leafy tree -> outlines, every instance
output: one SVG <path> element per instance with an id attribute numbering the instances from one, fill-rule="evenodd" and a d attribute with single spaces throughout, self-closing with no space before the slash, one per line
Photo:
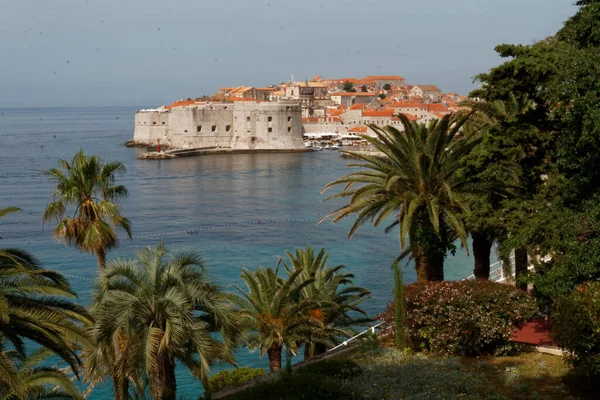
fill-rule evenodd
<path id="1" fill-rule="evenodd" d="M 271 372 L 281 370 L 281 356 L 284 345 L 294 355 L 298 349 L 298 342 L 303 341 L 305 331 L 311 328 L 312 321 L 307 318 L 308 311 L 315 308 L 314 304 L 308 301 L 296 302 L 303 288 L 310 284 L 311 280 L 300 281 L 302 270 L 293 271 L 286 280 L 278 276 L 278 269 L 260 267 L 255 273 L 243 268 L 241 276 L 247 286 L 247 291 L 242 290 L 238 285 L 232 285 L 242 294 L 231 298 L 239 308 L 237 315 L 243 326 L 250 334 L 246 340 L 246 346 L 252 349 L 258 348 L 261 356 L 267 353 L 269 360 L 269 367 Z"/>
<path id="2" fill-rule="evenodd" d="M 368 89 L 366 85 L 362 85 L 361 90 L 361 92 L 368 92 Z"/>
<path id="3" fill-rule="evenodd" d="M 512 94 L 519 99 L 528 98 L 534 103 L 532 109 L 517 118 L 516 123 L 531 127 L 517 136 L 517 130 L 507 135 L 524 150 L 525 157 L 519 161 L 523 174 L 521 181 L 527 195 L 523 199 L 506 202 L 505 219 L 509 235 L 507 248 L 523 249 L 517 258 L 526 264 L 528 253 L 535 260 L 551 254 L 553 260 L 546 262 L 537 262 L 536 273 L 530 278 L 535 282 L 538 299 L 545 304 L 551 304 L 553 294 L 568 292 L 566 282 L 573 289 L 575 284 L 585 281 L 585 275 L 597 275 L 598 265 L 588 269 L 595 254 L 600 254 L 600 248 L 595 239 L 600 232 L 590 216 L 590 210 L 596 210 L 600 201 L 600 155 L 596 149 L 600 146 L 600 100 L 597 95 L 600 90 L 600 76 L 597 69 L 600 64 L 600 6 L 598 1 L 585 0 L 575 3 L 581 7 L 556 35 L 529 46 L 502 44 L 495 50 L 508 61 L 477 77 L 483 86 L 472 94 L 488 101 L 505 100 Z M 561 216 L 569 216 L 568 224 Z"/>
<path id="4" fill-rule="evenodd" d="M 0 251 L 0 348 L 3 343 L 9 343 L 19 357 L 26 357 L 25 342 L 29 341 L 39 344 L 66 361 L 76 375 L 81 362 L 77 353 L 79 345 L 88 342 L 85 326 L 92 323 L 91 316 L 85 309 L 71 301 L 77 297 L 66 279 L 58 272 L 40 268 L 36 259 L 23 250 L 3 247 Z"/>
<path id="5" fill-rule="evenodd" d="M 314 306 L 306 313 L 309 319 L 314 322 L 306 332 L 305 349 L 305 358 L 326 352 L 327 348 L 337 345 L 342 337 L 354 336 L 355 332 L 354 327 L 373 321 L 366 312 L 360 308 L 360 304 L 366 299 L 370 298 L 370 293 L 367 289 L 354 285 L 354 274 L 343 272 L 344 264 L 328 268 L 327 263 L 328 255 L 323 248 L 315 255 L 313 247 L 304 249 L 296 249 L 294 253 L 286 252 L 289 260 L 289 264 L 280 259 L 290 277 L 295 271 L 301 271 L 299 279 L 294 280 L 299 284 L 308 281 L 312 282 L 303 287 L 296 302 L 311 301 Z"/>
<path id="6" fill-rule="evenodd" d="M 127 189 L 122 185 L 114 185 L 115 174 L 125 172 L 125 166 L 119 162 L 104 163 L 101 159 L 96 156 L 87 157 L 82 150 L 75 154 L 71 162 L 61 159 L 58 168 L 49 169 L 46 174 L 57 183 L 52 202 L 47 207 L 43 216 L 44 221 L 57 220 L 58 224 L 54 231 L 54 237 L 79 249 L 96 255 L 100 270 L 104 266 L 107 251 L 118 244 L 118 238 L 113 228 L 122 227 L 131 238 L 130 221 L 121 215 L 121 211 L 118 201 L 128 195 Z"/>
<path id="7" fill-rule="evenodd" d="M 155 248 L 149 247 L 137 253 L 137 258 L 130 260 L 119 259 L 107 262 L 94 295 L 92 311 L 96 319 L 92 332 L 98 346 L 102 352 L 114 352 L 114 363 L 107 371 L 102 363 L 94 365 L 99 369 L 90 371 L 92 378 L 107 372 L 115 379 L 115 371 L 130 377 L 146 376 L 154 399 L 176 399 L 176 384 L 175 369 L 176 361 L 180 362 L 207 387 L 210 366 L 218 360 L 233 362 L 233 352 L 237 338 L 237 326 L 232 317 L 231 309 L 225 295 L 218 286 L 210 281 L 201 258 L 196 252 L 170 254 L 161 242 Z M 126 386 L 121 381 L 113 382 L 116 388 Z M 212 333 L 219 332 L 223 339 L 222 343 Z"/>
<path id="8" fill-rule="evenodd" d="M 384 93 L 380 93 L 382 94 L 379 94 L 379 98 L 382 100 L 386 98 L 387 97 Z"/>
<path id="9" fill-rule="evenodd" d="M 401 248 L 407 250 L 406 237 L 410 240 L 410 252 L 416 263 L 418 281 L 444 280 L 443 262 L 447 251 L 454 249 L 451 241 L 457 234 L 466 248 L 467 235 L 463 215 L 467 209 L 462 194 L 475 193 L 481 189 L 471 184 L 468 178 L 460 175 L 458 171 L 462 158 L 466 157 L 482 141 L 477 129 L 466 131 L 460 136 L 456 136 L 470 119 L 470 114 L 458 115 L 449 114 L 438 120 L 434 120 L 428 126 L 410 121 L 403 115 L 399 116 L 405 130 L 401 132 L 392 126 L 382 127 L 370 125 L 377 137 L 363 136 L 381 154 L 368 154 L 357 152 L 346 152 L 351 156 L 359 159 L 363 162 L 348 165 L 361 169 L 326 185 L 324 190 L 343 184 L 345 189 L 329 198 L 349 198 L 349 203 L 327 215 L 335 222 L 357 213 L 356 219 L 349 232 L 351 237 L 364 222 L 373 222 L 376 227 L 390 216 L 394 215 L 394 221 L 386 231 L 399 224 Z"/>
<path id="10" fill-rule="evenodd" d="M 343 91 L 346 92 L 355 92 L 356 90 L 351 82 L 347 81 L 345 81 L 343 85 Z"/>
<path id="11" fill-rule="evenodd" d="M 387 91 L 391 90 L 391 85 L 388 83 L 384 85 L 383 88 L 383 89 Z"/>
<path id="12" fill-rule="evenodd" d="M 69 376 L 57 366 L 49 366 L 48 358 L 54 354 L 47 349 L 41 348 L 25 356 L 15 351 L 0 352 L 0 388 L 0 397 L 7 400 L 30 399 L 83 399 L 79 391 Z"/>

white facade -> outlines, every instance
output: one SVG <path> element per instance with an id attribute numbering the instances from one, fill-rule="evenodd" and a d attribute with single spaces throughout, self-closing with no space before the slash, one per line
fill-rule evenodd
<path id="1" fill-rule="evenodd" d="M 304 148 L 302 138 L 303 130 L 300 105 L 296 102 L 283 102 L 279 103 L 244 101 L 213 104 L 201 104 L 174 108 L 170 110 L 144 110 L 136 112 L 135 121 L 134 142 L 140 144 L 155 145 L 159 139 L 162 144 L 181 149 L 211 147 L 222 147 L 237 150 L 298 150 Z"/>

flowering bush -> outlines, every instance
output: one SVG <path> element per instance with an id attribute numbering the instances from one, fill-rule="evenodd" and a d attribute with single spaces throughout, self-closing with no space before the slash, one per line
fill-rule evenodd
<path id="1" fill-rule="evenodd" d="M 557 302 L 555 311 L 552 316 L 553 337 L 563 349 L 568 351 L 566 355 L 567 359 L 577 370 L 585 375 L 594 376 L 600 376 L 600 282 L 588 282 L 577 287 L 570 295 L 560 298 Z"/>
<path id="2" fill-rule="evenodd" d="M 459 282 L 428 282 L 411 284 L 406 287 L 406 329 L 412 345 L 441 353 L 461 355 L 474 355 L 484 353 L 500 354 L 512 349 L 510 338 L 512 331 L 520 327 L 534 315 L 537 309 L 534 301 L 525 293 L 513 287 L 488 281 L 461 281 Z M 389 322 L 393 321 L 393 302 L 380 317 Z"/>

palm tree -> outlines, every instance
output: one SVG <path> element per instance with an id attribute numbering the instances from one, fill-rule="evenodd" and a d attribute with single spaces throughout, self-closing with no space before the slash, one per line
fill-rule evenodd
<path id="1" fill-rule="evenodd" d="M 39 344 L 65 360 L 76 374 L 81 363 L 77 351 L 79 345 L 88 341 L 85 326 L 92 323 L 91 315 L 82 307 L 70 300 L 77 297 L 65 278 L 57 272 L 40 268 L 34 258 L 26 252 L 16 249 L 0 249 L 0 343 L 8 342 L 19 355 L 25 356 L 25 341 L 28 340 Z"/>
<path id="2" fill-rule="evenodd" d="M 40 348 L 25 357 L 15 351 L 0 351 L 0 363 L 10 368 L 10 373 L 4 370 L 0 377 L 0 398 L 8 400 L 33 399 L 83 399 L 79 391 L 69 376 L 57 366 L 48 366 L 48 358 L 54 355 L 48 349 Z"/>
<path id="3" fill-rule="evenodd" d="M 133 381 L 144 375 L 149 382 L 152 397 L 156 399 L 176 399 L 175 365 L 178 360 L 206 385 L 211 365 L 219 359 L 233 363 L 233 353 L 237 340 L 237 327 L 225 294 L 208 277 L 201 257 L 195 252 L 170 254 L 163 244 L 159 243 L 155 248 L 149 247 L 137 253 L 136 259 L 129 260 L 119 259 L 107 263 L 99 279 L 93 301 L 92 312 L 96 319 L 92 332 L 100 350 L 113 364 L 108 368 L 103 360 L 88 365 L 100 369 L 90 371 L 90 378 L 95 379 L 104 372 L 111 376 L 115 385 L 117 395 L 127 396 L 128 386 L 124 376 Z M 212 333 L 219 332 L 223 339 L 222 343 Z"/>
<path id="4" fill-rule="evenodd" d="M 297 343 L 303 339 L 303 330 L 311 328 L 311 321 L 306 317 L 307 311 L 314 307 L 312 302 L 297 302 L 300 292 L 312 280 L 299 281 L 301 270 L 294 271 L 285 280 L 278 276 L 278 268 L 260 268 L 253 273 L 243 267 L 241 276 L 247 287 L 247 292 L 243 291 L 238 285 L 233 285 L 242 295 L 232 296 L 232 300 L 239 308 L 237 313 L 243 327 L 251 333 L 245 344 L 251 349 L 258 348 L 261 356 L 268 353 L 270 372 L 281 370 L 281 356 L 284 345 L 293 355 L 298 351 Z"/>
<path id="5" fill-rule="evenodd" d="M 346 153 L 364 162 L 348 165 L 361 169 L 326 185 L 325 190 L 338 185 L 345 185 L 343 191 L 329 198 L 350 198 L 350 203 L 329 214 L 326 218 L 332 216 L 334 222 L 357 213 L 356 219 L 349 232 L 350 238 L 364 222 L 373 222 L 376 227 L 389 216 L 394 215 L 395 220 L 387 230 L 399 224 L 401 249 L 407 248 L 406 237 L 409 236 L 411 256 L 415 259 L 418 281 L 440 281 L 444 279 L 443 262 L 448 249 L 453 248 L 450 238 L 454 231 L 467 249 L 467 235 L 461 214 L 468 211 L 461 194 L 477 191 L 468 178 L 459 174 L 460 160 L 471 152 L 481 141 L 477 129 L 462 129 L 470 118 L 470 114 L 451 114 L 425 125 L 410 121 L 404 115 L 399 114 L 404 129 L 403 133 L 391 126 L 384 127 L 370 126 L 377 136 L 363 136 L 381 154 L 369 154 L 357 152 Z"/>
<path id="6" fill-rule="evenodd" d="M 281 260 L 289 276 L 296 271 L 301 271 L 297 282 L 311 281 L 309 285 L 304 286 L 300 292 L 298 301 L 311 301 L 314 305 L 307 313 L 308 318 L 317 322 L 310 327 L 305 341 L 305 358 L 326 352 L 328 347 L 336 346 L 342 339 L 355 333 L 354 327 L 372 322 L 367 313 L 359 307 L 362 302 L 370 297 L 370 293 L 367 289 L 354 285 L 354 274 L 343 272 L 344 264 L 333 267 L 327 267 L 327 260 L 329 256 L 322 248 L 316 256 L 312 247 L 305 249 L 296 249 L 294 254 L 288 251 L 289 264 Z"/>
<path id="7" fill-rule="evenodd" d="M 52 180 L 56 181 L 56 188 L 52 201 L 47 207 L 43 215 L 44 221 L 56 220 L 58 224 L 54 231 L 54 237 L 85 252 L 92 253 L 96 255 L 100 269 L 104 266 L 107 251 L 118 244 L 118 238 L 113 228 L 122 227 L 131 238 L 130 221 L 122 216 L 118 201 L 128 195 L 127 189 L 122 185 L 114 185 L 115 174 L 125 172 L 125 166 L 119 162 L 104 163 L 101 159 L 96 156 L 87 157 L 81 149 L 74 156 L 71 162 L 61 159 L 58 168 L 51 169 L 45 172 Z"/>

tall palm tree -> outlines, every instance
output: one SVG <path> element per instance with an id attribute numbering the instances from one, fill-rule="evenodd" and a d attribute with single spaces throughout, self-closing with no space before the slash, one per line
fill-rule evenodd
<path id="1" fill-rule="evenodd" d="M 298 351 L 297 345 L 303 338 L 303 332 L 311 326 L 311 322 L 305 314 L 314 306 L 310 301 L 296 302 L 300 291 L 312 280 L 299 281 L 301 270 L 293 271 L 286 280 L 278 276 L 278 268 L 260 268 L 252 273 L 244 267 L 241 276 L 247 287 L 247 292 L 243 291 L 238 285 L 233 285 L 242 295 L 232 296 L 232 300 L 239 308 L 237 313 L 243 327 L 251 333 L 245 344 L 251 349 L 258 348 L 261 356 L 266 352 L 268 356 L 270 371 L 272 372 L 281 370 L 281 356 L 284 345 L 293 355 Z"/>
<path id="2" fill-rule="evenodd" d="M 136 259 L 129 260 L 119 259 L 107 263 L 99 279 L 93 300 L 92 312 L 96 320 L 92 332 L 101 352 L 107 354 L 114 364 L 106 371 L 114 379 L 119 374 L 123 377 L 134 378 L 144 375 L 149 380 L 152 397 L 156 399 L 176 399 L 175 365 L 177 360 L 187 367 L 193 375 L 206 384 L 211 365 L 219 359 L 233 363 L 233 353 L 237 340 L 237 326 L 225 294 L 208 277 L 202 258 L 195 252 L 170 254 L 163 244 L 159 243 L 155 248 L 149 247 L 137 253 Z M 127 382 L 117 381 L 115 387 L 127 388 Z M 99 371 L 90 371 L 90 376 L 94 379 L 99 375 Z M 212 332 L 220 332 L 223 342 L 217 339 Z M 95 365 L 101 369 L 106 364 L 101 361 Z"/>
<path id="3" fill-rule="evenodd" d="M 66 361 L 76 374 L 81 363 L 77 351 L 80 344 L 87 343 L 88 337 L 85 327 L 92 323 L 92 318 L 85 308 L 78 305 L 71 300 L 77 297 L 65 278 L 57 272 L 40 268 L 34 258 L 26 252 L 16 249 L 0 249 L 0 342 L 8 342 L 18 354 L 25 356 L 25 340 L 33 341 L 46 348 Z"/>
<path id="4" fill-rule="evenodd" d="M 314 249 L 309 247 L 305 249 L 296 249 L 294 253 L 286 252 L 289 260 L 289 264 L 281 260 L 288 274 L 292 274 L 296 271 L 301 271 L 297 282 L 311 281 L 311 283 L 303 287 L 299 294 L 297 301 L 311 301 L 314 305 L 307 313 L 308 318 L 317 322 L 310 327 L 304 340 L 305 350 L 305 358 L 326 352 L 327 348 L 334 346 L 349 336 L 355 333 L 354 327 L 362 325 L 373 321 L 364 310 L 360 308 L 360 304 L 371 296 L 367 289 L 354 285 L 354 274 L 343 272 L 344 264 L 331 267 L 326 266 L 329 255 L 322 248 L 315 257 Z"/>
<path id="5" fill-rule="evenodd" d="M 449 114 L 426 125 L 410 121 L 400 113 L 400 119 L 404 128 L 402 132 L 391 126 L 384 127 L 370 126 L 377 136 L 363 136 L 381 154 L 369 154 L 358 152 L 346 152 L 363 162 L 348 165 L 361 169 L 326 185 L 324 190 L 339 185 L 344 185 L 343 191 L 329 198 L 350 198 L 349 203 L 326 216 L 333 217 L 334 222 L 357 213 L 356 219 L 349 232 L 349 236 L 353 235 L 362 224 L 372 221 L 376 227 L 388 217 L 393 215 L 395 220 L 387 229 L 399 225 L 399 238 L 402 249 L 407 248 L 406 238 L 409 237 L 411 252 L 416 264 L 418 281 L 439 281 L 444 279 L 443 263 L 447 251 L 453 245 L 448 241 L 453 232 L 458 235 L 467 250 L 467 234 L 461 214 L 468 210 L 460 194 L 476 191 L 468 178 L 459 174 L 460 160 L 471 152 L 481 141 L 477 129 L 462 129 L 470 118 L 470 114 Z"/>
<path id="6" fill-rule="evenodd" d="M 48 359 L 54 354 L 47 349 L 41 348 L 24 357 L 15 351 L 0 352 L 0 363 L 9 366 L 11 373 L 0 373 L 0 398 L 8 400 L 33 399 L 83 399 L 78 389 L 66 372 L 57 366 L 49 366 Z"/>
<path id="7" fill-rule="evenodd" d="M 56 220 L 58 224 L 54 231 L 54 237 L 85 252 L 92 253 L 96 255 L 101 270 L 106 260 L 107 251 L 118 244 L 118 238 L 114 228 L 121 227 L 126 231 L 127 235 L 131 237 L 130 221 L 121 215 L 121 209 L 117 202 L 127 196 L 127 189 L 122 185 L 115 185 L 115 174 L 125 172 L 125 166 L 119 162 L 104 163 L 102 159 L 95 156 L 87 157 L 82 149 L 74 155 L 71 162 L 63 159 L 59 161 L 59 168 L 50 169 L 45 173 L 56 182 L 56 189 L 52 201 L 48 205 L 43 215 L 44 221 Z"/>

